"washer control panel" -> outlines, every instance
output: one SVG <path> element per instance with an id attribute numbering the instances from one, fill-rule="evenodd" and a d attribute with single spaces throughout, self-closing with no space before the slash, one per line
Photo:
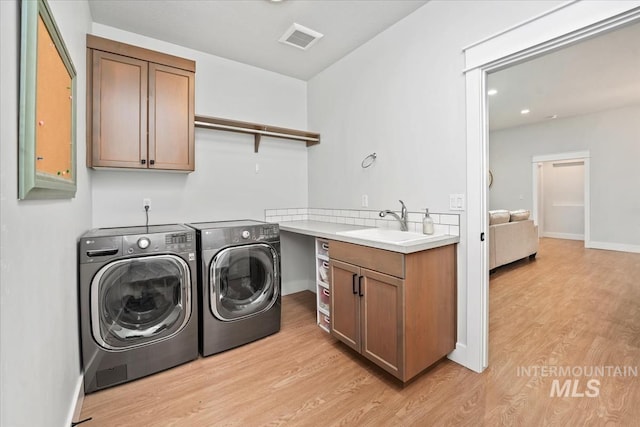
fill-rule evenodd
<path id="1" fill-rule="evenodd" d="M 145 237 L 142 237 L 138 239 L 137 244 L 140 249 L 145 249 L 149 247 L 151 243 L 149 238 Z"/>
<path id="2" fill-rule="evenodd" d="M 179 233 L 159 234 L 131 235 L 123 236 L 123 249 L 125 254 L 136 254 L 156 252 L 190 252 L 195 251 L 195 233 L 184 232 Z"/>
<path id="3" fill-rule="evenodd" d="M 165 245 L 167 250 L 178 252 L 192 251 L 195 250 L 195 233 L 175 233 L 173 234 L 169 234 L 165 236 Z"/>

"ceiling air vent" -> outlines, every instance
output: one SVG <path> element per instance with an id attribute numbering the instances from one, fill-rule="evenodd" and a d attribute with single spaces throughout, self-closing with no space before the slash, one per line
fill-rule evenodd
<path id="1" fill-rule="evenodd" d="M 318 40 L 324 36 L 320 33 L 298 24 L 294 23 L 279 40 L 280 42 L 305 50 L 312 46 Z"/>

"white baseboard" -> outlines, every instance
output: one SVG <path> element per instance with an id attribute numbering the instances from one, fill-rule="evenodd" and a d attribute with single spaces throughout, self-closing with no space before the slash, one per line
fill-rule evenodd
<path id="1" fill-rule="evenodd" d="M 584 234 L 561 233 L 557 232 L 544 232 L 543 231 L 542 236 L 543 237 L 572 240 L 584 240 Z"/>
<path id="2" fill-rule="evenodd" d="M 585 243 L 585 247 L 593 249 L 598 249 L 615 251 L 635 253 L 640 253 L 640 245 L 636 245 L 616 243 L 604 242 L 598 242 L 590 241 Z"/>
<path id="3" fill-rule="evenodd" d="M 79 418 L 81 413 L 84 397 L 83 375 L 82 372 L 77 380 L 73 395 L 74 397 L 71 403 L 67 417 L 67 422 L 63 425 L 67 426 L 71 426 L 73 421 L 77 421 Z"/>

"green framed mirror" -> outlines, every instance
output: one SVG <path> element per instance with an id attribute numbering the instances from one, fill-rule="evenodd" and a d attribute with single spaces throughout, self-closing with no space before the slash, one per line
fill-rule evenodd
<path id="1" fill-rule="evenodd" d="M 46 0 L 22 0 L 21 38 L 19 148 L 19 181 L 18 195 L 19 199 L 74 198 L 76 190 L 76 72 L 59 30 L 56 25 Z"/>

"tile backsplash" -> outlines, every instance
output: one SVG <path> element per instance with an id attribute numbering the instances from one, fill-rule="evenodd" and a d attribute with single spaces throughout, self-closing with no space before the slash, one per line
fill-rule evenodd
<path id="1" fill-rule="evenodd" d="M 383 218 L 379 217 L 379 210 L 333 209 L 321 208 L 282 208 L 278 209 L 265 209 L 265 222 L 281 222 L 305 220 L 385 228 L 400 229 L 400 224 L 395 218 L 388 216 Z M 445 213 L 429 213 L 434 222 L 435 233 L 442 234 L 460 235 L 460 215 Z M 424 214 L 419 212 L 408 212 L 408 231 L 422 233 L 422 219 Z"/>

